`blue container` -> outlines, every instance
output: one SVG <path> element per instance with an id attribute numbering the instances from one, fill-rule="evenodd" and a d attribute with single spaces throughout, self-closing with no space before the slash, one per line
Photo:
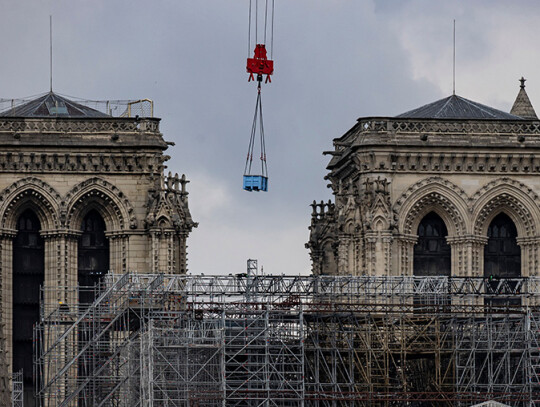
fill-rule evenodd
<path id="1" fill-rule="evenodd" d="M 247 191 L 267 191 L 268 185 L 268 177 L 259 175 L 243 175 L 243 189 Z"/>

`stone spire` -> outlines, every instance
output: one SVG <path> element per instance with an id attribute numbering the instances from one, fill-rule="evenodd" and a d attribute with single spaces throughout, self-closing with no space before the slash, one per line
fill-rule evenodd
<path id="1" fill-rule="evenodd" d="M 538 118 L 533 107 L 525 90 L 525 81 L 527 80 L 522 77 L 520 80 L 521 83 L 519 92 L 510 112 L 512 114 L 527 119 L 538 120 Z"/>

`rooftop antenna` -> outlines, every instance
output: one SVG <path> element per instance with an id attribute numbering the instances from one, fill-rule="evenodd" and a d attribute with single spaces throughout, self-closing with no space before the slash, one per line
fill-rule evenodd
<path id="1" fill-rule="evenodd" d="M 52 92 L 53 87 L 52 82 L 53 84 L 53 74 L 52 70 L 53 52 L 52 33 L 52 15 L 50 15 L 50 92 Z"/>
<path id="2" fill-rule="evenodd" d="M 454 18 L 453 23 L 453 95 L 455 95 L 455 49 L 456 51 L 455 34 L 456 32 L 455 25 L 456 27 L 455 22 L 456 20 Z"/>

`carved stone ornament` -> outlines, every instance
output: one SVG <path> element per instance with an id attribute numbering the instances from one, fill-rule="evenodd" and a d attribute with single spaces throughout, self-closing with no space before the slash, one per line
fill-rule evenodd
<path id="1" fill-rule="evenodd" d="M 193 227 L 198 227 L 197 223 L 193 221 L 189 210 L 186 187 L 188 181 L 185 176 L 179 177 L 177 173 L 173 176 L 170 172 L 168 177 L 160 176 L 159 184 L 155 190 L 149 191 L 145 223 L 147 228 L 172 229 L 180 233 L 189 233 Z"/>

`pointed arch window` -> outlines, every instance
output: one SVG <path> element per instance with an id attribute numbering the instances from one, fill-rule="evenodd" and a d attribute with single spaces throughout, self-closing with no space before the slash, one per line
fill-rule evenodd
<path id="1" fill-rule="evenodd" d="M 451 270 L 451 249 L 445 239 L 448 234 L 446 226 L 441 217 L 434 212 L 429 212 L 422 220 L 419 225 L 417 230 L 418 240 L 414 247 L 413 276 L 450 276 Z"/>
<path id="2" fill-rule="evenodd" d="M 484 249 L 484 276 L 487 280 L 487 292 L 493 294 L 504 294 L 506 291 L 511 290 L 517 285 L 517 281 L 509 281 L 507 285 L 501 284 L 500 279 L 516 279 L 521 277 L 521 250 L 517 243 L 517 229 L 514 223 L 509 216 L 504 213 L 501 213 L 493 219 L 488 228 L 487 235 L 488 241 Z M 486 298 L 486 304 L 493 305 L 519 305 L 521 302 L 519 298 Z"/>
<path id="3" fill-rule="evenodd" d="M 44 247 L 43 240 L 40 235 L 41 225 L 39 219 L 33 211 L 27 209 L 18 218 L 16 227 L 17 233 L 13 243 L 13 279 L 12 283 L 13 319 L 13 361 L 12 370 L 16 372 L 23 368 L 23 376 L 25 393 L 23 398 L 32 406 L 36 401 L 33 394 L 34 381 L 32 360 L 33 348 L 33 325 L 39 321 L 40 286 L 44 283 Z"/>
<path id="4" fill-rule="evenodd" d="M 91 210 L 84 218 L 81 225 L 82 234 L 79 240 L 78 251 L 78 284 L 82 287 L 92 287 L 99 283 L 107 272 L 109 268 L 109 245 L 105 233 L 106 229 L 104 220 L 96 210 Z M 95 299 L 93 292 L 82 290 L 79 294 L 79 301 L 82 303 L 90 303 Z"/>
<path id="5" fill-rule="evenodd" d="M 521 250 L 517 243 L 517 230 L 515 225 L 508 215 L 501 213 L 495 217 L 489 225 L 487 234 L 488 240 L 484 250 L 484 273 L 486 277 L 490 276 L 512 278 L 521 276 Z"/>

